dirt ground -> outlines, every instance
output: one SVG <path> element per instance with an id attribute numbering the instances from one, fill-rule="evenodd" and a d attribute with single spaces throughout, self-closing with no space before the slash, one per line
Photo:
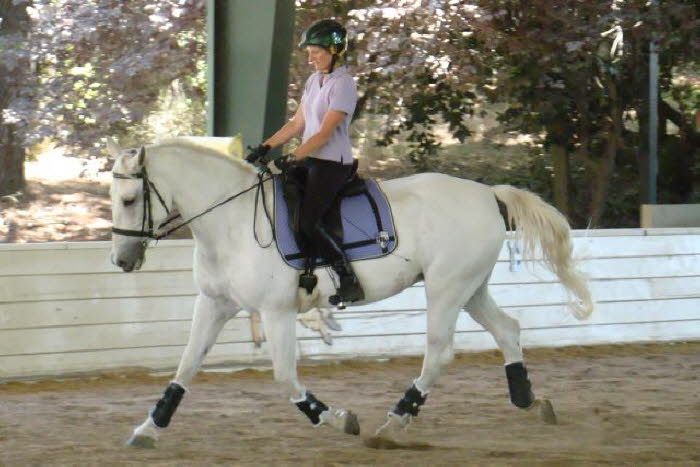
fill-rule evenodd
<path id="1" fill-rule="evenodd" d="M 553 400 L 560 424 L 546 426 L 534 412 L 521 411 L 510 405 L 500 354 L 461 354 L 431 393 L 423 410 L 406 434 L 403 449 L 379 450 L 366 447 L 362 441 L 381 423 L 387 410 L 395 403 L 420 370 L 420 359 L 405 358 L 382 362 L 351 362 L 302 366 L 303 381 L 321 400 L 357 411 L 363 432 L 359 438 L 341 434 L 327 427 L 313 428 L 299 411 L 281 397 L 269 371 L 211 372 L 201 373 L 154 451 L 124 447 L 124 443 L 134 426 L 141 422 L 169 380 L 169 375 L 154 376 L 135 370 L 87 378 L 29 383 L 0 383 L 0 464 L 6 466 L 45 465 L 401 465 L 623 464 L 628 465 L 668 463 L 690 465 L 700 463 L 700 394 L 697 389 L 700 372 L 700 343 L 559 348 L 527 350 L 526 355 L 535 393 Z"/>
<path id="2" fill-rule="evenodd" d="M 94 181 L 77 179 L 57 181 L 34 179 L 28 181 L 26 191 L 17 198 L 5 198 L 0 205 L 0 242 L 11 243 L 58 241 L 109 240 L 110 236 L 111 220 L 111 208 L 108 185 Z"/>

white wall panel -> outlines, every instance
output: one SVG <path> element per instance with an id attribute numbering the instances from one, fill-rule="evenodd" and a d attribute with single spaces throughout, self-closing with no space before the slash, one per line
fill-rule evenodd
<path id="1" fill-rule="evenodd" d="M 192 240 L 164 241 L 150 249 L 142 272 L 124 274 L 109 263 L 109 242 L 0 245 L 0 379 L 72 373 L 121 367 L 174 368 L 188 337 L 195 291 L 191 276 Z M 521 322 L 523 346 L 550 346 L 700 339 L 700 229 L 621 229 L 575 232 L 574 253 L 588 278 L 597 306 L 592 318 L 582 322 L 572 318 L 563 305 L 568 298 L 556 278 L 538 263 L 525 262 L 517 272 L 511 272 L 505 245 L 491 277 L 491 291 L 499 306 Z M 417 284 L 402 293 L 376 303 L 335 313 L 344 330 L 334 333 L 334 346 L 326 346 L 313 331 L 298 327 L 298 350 L 303 358 L 342 358 L 420 354 L 424 350 L 425 301 L 423 284 Z M 251 341 L 249 321 L 246 312 L 226 324 L 206 364 L 259 364 L 267 361 L 266 344 L 257 349 Z M 496 348 L 493 338 L 464 312 L 458 320 L 455 349 L 472 351 Z"/>

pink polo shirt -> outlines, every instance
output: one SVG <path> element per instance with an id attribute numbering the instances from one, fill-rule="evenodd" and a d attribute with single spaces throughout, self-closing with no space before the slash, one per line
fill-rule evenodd
<path id="1" fill-rule="evenodd" d="M 349 166 L 353 162 L 351 144 L 349 136 L 349 127 L 357 101 L 357 93 L 355 81 L 344 66 L 340 66 L 330 74 L 314 73 L 307 80 L 302 98 L 305 126 L 302 142 L 306 141 L 320 131 L 324 115 L 330 110 L 343 111 L 346 115 L 336 128 L 327 143 L 308 156 L 314 158 L 339 162 Z M 322 86 L 321 78 L 325 76 Z"/>

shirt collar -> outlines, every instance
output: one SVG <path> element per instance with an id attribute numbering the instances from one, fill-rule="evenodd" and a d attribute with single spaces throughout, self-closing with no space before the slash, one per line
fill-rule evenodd
<path id="1" fill-rule="evenodd" d="M 326 76 L 328 77 L 323 81 L 327 81 L 335 77 L 347 73 L 347 68 L 344 64 L 340 66 L 336 67 L 333 72 L 325 74 L 325 73 L 320 72 L 316 72 L 319 77 Z"/>

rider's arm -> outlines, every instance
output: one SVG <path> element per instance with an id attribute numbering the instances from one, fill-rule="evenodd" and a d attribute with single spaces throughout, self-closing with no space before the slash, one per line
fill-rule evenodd
<path id="1" fill-rule="evenodd" d="M 290 120 L 270 138 L 263 142 L 264 145 L 269 145 L 272 149 L 283 144 L 284 144 L 292 138 L 303 131 L 305 127 L 305 121 L 303 111 L 303 105 L 299 105 L 298 109 L 291 120 Z"/>
<path id="2" fill-rule="evenodd" d="M 294 155 L 297 160 L 303 159 L 313 152 L 327 143 L 336 128 L 344 119 L 347 115 L 345 112 L 336 110 L 328 110 L 324 116 L 319 132 L 312 136 L 296 149 Z"/>

